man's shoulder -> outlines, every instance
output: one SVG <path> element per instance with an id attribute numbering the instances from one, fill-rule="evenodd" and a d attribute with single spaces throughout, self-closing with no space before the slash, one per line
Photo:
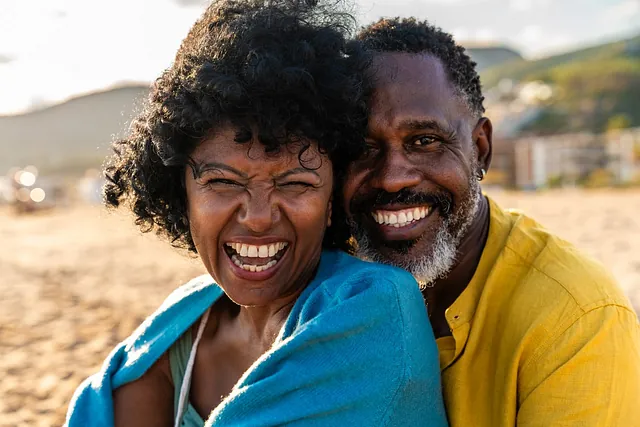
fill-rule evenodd
<path id="1" fill-rule="evenodd" d="M 519 280 L 520 291 L 534 295 L 550 303 L 575 305 L 580 311 L 585 312 L 601 306 L 618 305 L 630 308 L 630 303 L 612 275 L 600 262 L 578 249 L 573 245 L 546 229 L 533 219 L 521 212 L 508 210 L 503 212 L 510 217 L 513 225 L 505 244 L 503 256 L 497 262 L 505 264 L 518 265 L 516 269 Z"/>
<path id="2" fill-rule="evenodd" d="M 584 326 L 578 329 L 590 337 L 597 328 L 606 327 L 599 322 L 599 314 L 620 311 L 629 314 L 634 314 L 629 301 L 613 277 L 602 264 L 576 248 L 524 214 L 517 212 L 501 211 L 499 220 L 504 224 L 504 232 L 491 249 L 498 254 L 493 261 L 480 295 L 480 305 L 475 316 L 496 325 L 492 333 L 504 337 L 511 337 L 513 344 L 518 346 L 522 358 L 532 360 L 566 331 L 579 323 Z"/>

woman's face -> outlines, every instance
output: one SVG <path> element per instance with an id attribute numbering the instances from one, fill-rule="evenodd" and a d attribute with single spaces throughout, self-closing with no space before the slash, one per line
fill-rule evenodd
<path id="1" fill-rule="evenodd" d="M 244 306 L 262 306 L 299 292 L 310 280 L 320 259 L 323 236 L 330 221 L 333 174 L 331 162 L 327 156 L 320 154 L 315 143 L 299 159 L 300 147 L 294 146 L 284 147 L 277 153 L 265 153 L 264 146 L 258 142 L 239 144 L 234 141 L 236 129 L 230 125 L 224 127 L 199 145 L 191 155 L 196 168 L 186 168 L 185 175 L 188 212 L 191 233 L 196 249 L 208 271 L 234 302 Z"/>

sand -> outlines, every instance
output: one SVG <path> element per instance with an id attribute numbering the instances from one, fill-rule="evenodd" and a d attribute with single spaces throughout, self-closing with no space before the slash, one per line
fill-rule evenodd
<path id="1" fill-rule="evenodd" d="M 124 338 L 178 285 L 204 271 L 198 260 L 160 240 L 153 234 L 141 235 L 124 214 L 111 214 L 96 206 L 77 206 L 72 208 L 16 217 L 6 209 L 0 211 L 0 340 L 0 426 L 61 426 L 71 394 L 81 381 L 96 370 L 115 344 Z M 640 190 L 585 192 L 576 190 L 541 193 L 514 193 L 489 191 L 501 205 L 522 209 L 550 229 L 606 264 L 635 304 L 640 307 Z"/>

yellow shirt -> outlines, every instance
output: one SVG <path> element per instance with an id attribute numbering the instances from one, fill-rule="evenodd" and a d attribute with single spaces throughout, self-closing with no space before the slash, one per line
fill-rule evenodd
<path id="1" fill-rule="evenodd" d="M 490 200 L 490 231 L 479 265 L 469 285 L 447 311 L 446 316 L 453 336 L 438 338 L 445 401 L 451 427 L 555 426 L 640 426 L 640 328 L 637 317 L 625 296 L 602 266 L 577 251 L 573 246 L 551 234 L 534 221 L 520 213 L 504 211 Z"/>

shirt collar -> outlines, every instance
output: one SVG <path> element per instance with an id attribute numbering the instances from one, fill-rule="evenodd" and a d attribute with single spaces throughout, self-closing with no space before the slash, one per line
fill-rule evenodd
<path id="1" fill-rule="evenodd" d="M 460 356 L 467 342 L 471 327 L 471 323 L 488 278 L 509 236 L 512 226 L 512 221 L 508 214 L 504 211 L 490 198 L 485 196 L 489 202 L 490 218 L 489 233 L 479 263 L 473 276 L 467 287 L 446 311 L 445 316 L 450 328 L 455 344 L 455 350 L 450 360 L 441 360 L 441 369 L 448 367 Z M 438 340 L 443 340 L 450 337 L 443 337 Z"/>

